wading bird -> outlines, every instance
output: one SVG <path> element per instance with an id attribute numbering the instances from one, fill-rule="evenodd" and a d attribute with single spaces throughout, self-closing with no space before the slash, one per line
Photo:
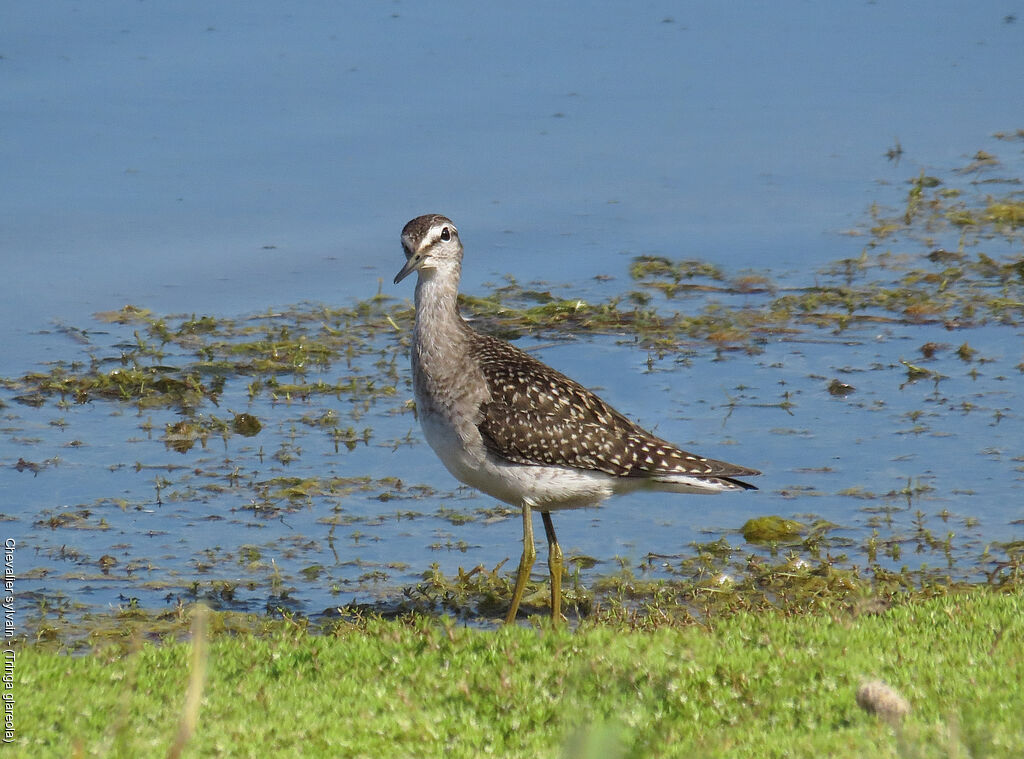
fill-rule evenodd
<path id="1" fill-rule="evenodd" d="M 450 472 L 461 482 L 523 510 L 523 549 L 506 623 L 514 622 L 536 556 L 531 512 L 540 511 L 548 543 L 552 618 L 560 620 L 563 558 L 551 520 L 551 511 L 596 505 L 611 496 L 640 489 L 702 494 L 756 489 L 738 478 L 760 474 L 756 470 L 692 454 L 642 429 L 581 385 L 506 342 L 475 331 L 461 316 L 457 304 L 463 248 L 456 226 L 447 217 L 431 213 L 407 222 L 400 238 L 407 262 L 393 279 L 396 284 L 415 271 L 418 275 L 411 357 L 416 409 L 426 440 Z"/>

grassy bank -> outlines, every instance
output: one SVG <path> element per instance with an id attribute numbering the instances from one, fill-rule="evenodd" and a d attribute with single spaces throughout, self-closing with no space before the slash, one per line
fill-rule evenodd
<path id="1" fill-rule="evenodd" d="M 638 631 L 625 625 L 587 623 L 575 631 L 520 627 L 484 630 L 452 626 L 436 618 L 340 623 L 326 634 L 312 634 L 302 626 L 284 622 L 260 633 L 226 634 L 218 614 L 210 615 L 207 655 L 197 657 L 189 642 L 110 644 L 73 657 L 42 645 L 23 649 L 17 663 L 17 756 L 165 756 L 180 729 L 190 681 L 205 680 L 196 723 L 181 756 L 380 756 L 454 757 L 671 756 L 1018 757 L 1024 749 L 1024 594 L 977 590 L 865 612 L 848 609 L 792 616 L 768 612 L 730 614 L 706 624 Z M 908 701 L 911 712 L 900 722 L 862 711 L 854 697 L 860 685 L 871 678 L 885 681 Z"/>

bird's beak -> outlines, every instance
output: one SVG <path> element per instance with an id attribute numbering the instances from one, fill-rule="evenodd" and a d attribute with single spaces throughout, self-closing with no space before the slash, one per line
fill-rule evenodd
<path id="1" fill-rule="evenodd" d="M 418 265 L 422 259 L 422 255 L 418 254 L 410 254 L 407 248 L 405 248 L 407 260 L 405 264 L 395 277 L 394 280 L 394 284 L 398 284 L 402 280 L 417 269 Z"/>
<path id="2" fill-rule="evenodd" d="M 411 258 L 406 263 L 406 265 L 402 266 L 400 271 L 394 276 L 394 284 L 396 285 L 403 280 L 410 276 L 416 269 L 416 263 L 418 263 Z"/>

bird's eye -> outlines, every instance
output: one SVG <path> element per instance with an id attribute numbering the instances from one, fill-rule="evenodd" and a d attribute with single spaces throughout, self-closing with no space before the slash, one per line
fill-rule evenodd
<path id="1" fill-rule="evenodd" d="M 448 227 L 443 227 L 440 237 L 442 241 L 448 241 L 452 238 Z"/>

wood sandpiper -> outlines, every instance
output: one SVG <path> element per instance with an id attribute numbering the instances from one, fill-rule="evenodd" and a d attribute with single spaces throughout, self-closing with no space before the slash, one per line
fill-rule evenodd
<path id="1" fill-rule="evenodd" d="M 457 304 L 463 249 L 456 226 L 447 217 L 431 213 L 408 221 L 400 236 L 407 262 L 393 280 L 396 284 L 413 272 L 418 272 L 411 359 L 416 409 L 426 440 L 450 472 L 462 482 L 522 510 L 523 549 L 506 623 L 514 622 L 536 556 L 531 511 L 540 510 L 548 543 L 552 618 L 560 621 L 563 559 L 549 512 L 595 505 L 614 495 L 641 489 L 703 494 L 756 488 L 736 478 L 760 474 L 755 470 L 689 453 L 639 427 L 581 385 L 506 342 L 474 331 L 461 316 Z"/>

